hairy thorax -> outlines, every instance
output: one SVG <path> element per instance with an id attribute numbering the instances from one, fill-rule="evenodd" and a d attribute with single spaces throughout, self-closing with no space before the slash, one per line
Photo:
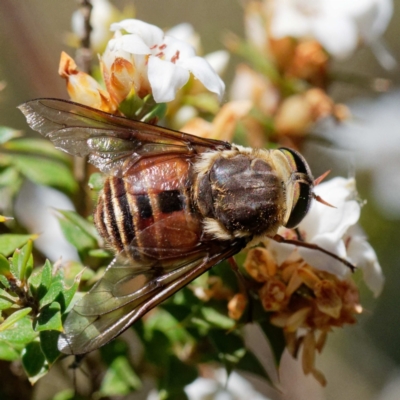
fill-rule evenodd
<path id="1" fill-rule="evenodd" d="M 282 223 L 286 212 L 284 184 L 278 175 L 271 154 L 268 150 L 255 150 L 238 147 L 231 150 L 205 153 L 194 166 L 198 174 L 194 187 L 194 196 L 195 202 L 204 219 L 204 227 L 206 232 L 221 240 L 230 240 L 235 237 L 247 237 L 259 235 L 273 235 Z"/>

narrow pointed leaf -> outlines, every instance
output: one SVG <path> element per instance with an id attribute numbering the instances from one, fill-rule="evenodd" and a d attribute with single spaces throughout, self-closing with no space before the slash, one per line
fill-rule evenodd
<path id="1" fill-rule="evenodd" d="M 35 327 L 35 331 L 39 332 L 47 330 L 62 331 L 61 308 L 60 304 L 56 302 L 47 305 L 40 310 L 40 313 Z"/>
<path id="2" fill-rule="evenodd" d="M 125 356 L 120 356 L 115 359 L 112 362 L 108 367 L 107 371 L 103 379 L 100 392 L 103 396 L 123 396 L 141 388 L 141 381 L 140 379 L 133 369 Z"/>
<path id="3" fill-rule="evenodd" d="M 19 171 L 22 174 L 33 182 L 41 185 L 53 187 L 69 194 L 73 193 L 77 190 L 78 186 L 74 178 L 70 169 L 62 163 L 48 159 L 35 157 L 36 156 L 26 156 L 18 155 L 13 158 L 13 164 Z"/>
<path id="4" fill-rule="evenodd" d="M 67 165 L 72 165 L 71 158 L 66 154 L 56 149 L 50 141 L 45 140 L 41 139 L 29 138 L 21 138 L 21 139 L 10 141 L 4 144 L 3 148 L 7 150 L 15 153 L 19 153 L 30 154 L 36 157 L 39 163 L 41 159 L 39 156 L 51 158 L 55 159 Z"/>
<path id="5" fill-rule="evenodd" d="M 0 253 L 0 274 L 6 276 L 6 277 L 10 276 L 10 264 L 8 260 L 2 255 Z"/>
<path id="6" fill-rule="evenodd" d="M 1 126 L 0 129 L 0 144 L 4 144 L 5 143 L 11 139 L 18 137 L 22 135 L 22 132 L 9 127 Z"/>
<path id="7" fill-rule="evenodd" d="M 30 313 L 32 309 L 28 307 L 17 311 L 12 314 L 4 321 L 0 325 L 0 332 L 7 330 L 9 328 L 21 319 L 23 318 Z"/>
<path id="8" fill-rule="evenodd" d="M 28 240 L 34 240 L 39 236 L 35 234 L 31 235 L 15 234 L 4 234 L 0 236 L 0 254 L 6 257 L 10 256 L 16 248 L 20 248 L 27 243 Z"/>
<path id="9" fill-rule="evenodd" d="M 57 342 L 59 337 L 59 331 L 42 331 L 39 336 L 40 340 L 40 345 L 43 353 L 46 359 L 49 364 L 53 364 L 57 360 L 60 355 L 60 353 L 57 346 Z"/>
<path id="10" fill-rule="evenodd" d="M 20 353 L 14 348 L 9 344 L 1 340 L 0 341 L 0 360 L 11 361 L 15 361 L 19 359 L 20 357 Z"/>
<path id="11" fill-rule="evenodd" d="M 37 337 L 37 333 L 33 330 L 32 325 L 31 319 L 26 315 L 25 317 L 19 320 L 14 324 L 7 329 L 0 332 L 0 341 L 7 343 L 11 346 L 18 351 L 21 351 L 26 345 L 32 341 Z"/>
<path id="12" fill-rule="evenodd" d="M 33 342 L 28 344 L 25 348 L 22 353 L 22 362 L 24 369 L 27 374 L 29 378 L 31 378 L 43 373 L 45 369 L 45 365 L 46 361 L 45 357 L 41 350 L 40 344 L 37 342 Z"/>

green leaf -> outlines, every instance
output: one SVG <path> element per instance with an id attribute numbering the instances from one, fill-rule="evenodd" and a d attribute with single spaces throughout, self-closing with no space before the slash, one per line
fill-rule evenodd
<path id="1" fill-rule="evenodd" d="M 41 273 L 41 280 L 40 282 L 41 286 L 45 288 L 46 290 L 47 291 L 50 287 L 52 279 L 52 271 L 53 267 L 49 260 L 46 260 Z"/>
<path id="2" fill-rule="evenodd" d="M 0 129 L 0 144 L 6 143 L 9 140 L 18 137 L 22 135 L 22 132 L 9 127 L 1 126 Z"/>
<path id="3" fill-rule="evenodd" d="M 61 308 L 60 304 L 56 302 L 47 305 L 40 310 L 40 313 L 35 327 L 35 331 L 39 332 L 47 330 L 62 331 Z"/>
<path id="4" fill-rule="evenodd" d="M 11 141 L 3 145 L 3 148 L 9 151 L 19 153 L 30 154 L 34 156 L 39 163 L 43 158 L 37 157 L 40 156 L 47 157 L 55 159 L 65 164 L 70 166 L 72 165 L 71 158 L 67 154 L 56 149 L 53 144 L 49 141 L 41 139 L 29 138 L 23 138 Z"/>
<path id="5" fill-rule="evenodd" d="M 159 120 L 165 117 L 165 116 L 167 109 L 167 104 L 165 103 L 158 103 L 154 108 L 141 119 L 144 122 L 149 122 L 155 119 Z"/>
<path id="6" fill-rule="evenodd" d="M 100 393 L 103 396 L 110 396 L 127 395 L 133 391 L 138 390 L 141 386 L 141 381 L 140 379 L 133 369 L 125 356 L 119 356 L 112 361 L 112 362 L 109 366 L 101 384 Z"/>
<path id="7" fill-rule="evenodd" d="M 96 230 L 93 225 L 73 211 L 57 210 L 61 215 L 59 219 L 60 225 L 65 237 L 72 245 L 76 247 L 81 257 L 84 257 L 87 252 L 91 249 L 98 247 L 98 242 L 99 238 Z"/>
<path id="8" fill-rule="evenodd" d="M 80 273 L 76 275 L 72 284 L 70 287 L 66 287 L 63 275 L 64 270 L 60 270 L 55 276 L 52 276 L 52 264 L 47 260 L 44 266 L 41 270 L 41 282 L 39 287 L 38 287 L 31 291 L 36 293 L 36 297 L 39 301 L 40 309 L 56 301 L 59 305 L 61 313 L 65 312 L 65 311 L 71 302 L 78 289 L 81 276 L 83 272 L 82 267 Z M 35 276 L 36 285 L 39 277 Z M 53 329 L 57 330 L 58 328 L 45 328 L 47 329 Z"/>
<path id="9" fill-rule="evenodd" d="M 36 183 L 41 185 L 53 187 L 69 194 L 74 192 L 79 188 L 69 168 L 65 165 L 53 160 L 31 156 L 19 155 L 13 158 L 13 163 L 18 170 L 27 178 Z"/>
<path id="10" fill-rule="evenodd" d="M 89 255 L 92 257 L 101 258 L 111 258 L 113 257 L 113 253 L 112 252 L 105 249 L 95 249 L 89 251 Z"/>
<path id="11" fill-rule="evenodd" d="M 171 314 L 166 311 L 162 309 L 157 309 L 146 321 L 146 330 L 158 330 L 163 332 L 169 339 L 171 343 L 178 344 L 178 343 L 187 344 L 194 341 L 190 334 L 183 327 Z"/>
<path id="12" fill-rule="evenodd" d="M 52 278 L 52 269 L 53 267 L 49 260 L 46 260 L 44 265 L 40 268 L 36 268 L 31 275 L 28 280 L 29 287 L 32 294 L 35 299 L 39 300 L 43 298 L 47 292 L 51 284 Z"/>
<path id="13" fill-rule="evenodd" d="M 0 324 L 0 332 L 4 331 L 8 329 L 31 312 L 32 309 L 28 307 L 17 311 L 12 314 L 4 321 Z"/>
<path id="14" fill-rule="evenodd" d="M 82 265 L 82 263 L 75 261 L 70 261 L 65 263 L 63 268 L 64 278 L 64 282 L 66 286 L 70 286 L 74 285 L 77 276 L 80 275 L 81 281 L 87 281 L 93 278 L 95 274 L 95 272 L 89 268 Z"/>
<path id="15" fill-rule="evenodd" d="M 73 223 L 80 228 L 83 232 L 89 236 L 94 240 L 97 242 L 99 240 L 99 236 L 96 229 L 93 224 L 89 222 L 74 211 L 64 210 L 57 210 L 63 217 Z"/>
<path id="16" fill-rule="evenodd" d="M 39 334 L 41 349 L 47 361 L 50 365 L 54 363 L 58 358 L 61 354 L 58 349 L 57 344 L 59 336 L 59 331 L 43 331 Z"/>
<path id="17" fill-rule="evenodd" d="M 62 313 L 63 312 L 65 312 L 75 295 L 78 289 L 80 281 L 82 274 L 75 276 L 75 280 L 73 285 L 69 288 L 63 289 L 62 292 L 63 300 L 62 304 L 60 303 Z"/>
<path id="18" fill-rule="evenodd" d="M 274 355 L 276 365 L 279 365 L 284 349 L 285 351 L 286 344 L 283 332 L 283 329 L 273 326 L 268 320 L 258 321 L 258 322 L 263 332 L 267 338 L 269 342 Z"/>
<path id="19" fill-rule="evenodd" d="M 112 341 L 104 346 L 100 349 L 102 360 L 108 365 L 110 365 L 117 357 L 122 356 L 126 356 L 126 355 L 129 350 L 127 345 L 125 341 L 122 340 L 117 338 L 117 339 Z"/>
<path id="20" fill-rule="evenodd" d="M 161 331 L 157 330 L 153 330 L 149 339 L 143 341 L 146 356 L 147 360 L 159 366 L 166 366 L 168 360 L 168 356 L 172 350 L 172 345 L 165 333 Z"/>
<path id="21" fill-rule="evenodd" d="M 20 257 L 19 257 L 21 250 L 19 249 L 15 249 L 15 250 L 12 257 L 12 261 L 10 265 L 10 269 L 13 276 L 17 279 L 19 279 L 19 261 Z"/>
<path id="22" fill-rule="evenodd" d="M 195 366 L 184 363 L 180 360 L 174 355 L 171 355 L 168 360 L 168 365 L 164 370 L 164 374 L 161 379 L 159 384 L 161 391 L 166 392 L 163 394 L 164 398 L 173 399 L 184 398 L 180 396 L 182 396 L 183 388 L 187 385 L 195 380 L 198 376 L 198 371 Z"/>
<path id="23" fill-rule="evenodd" d="M 236 322 L 225 315 L 219 312 L 214 308 L 210 307 L 202 307 L 200 312 L 204 319 L 213 326 L 219 328 L 225 329 L 228 330 L 234 328 Z"/>
<path id="24" fill-rule="evenodd" d="M 172 315 L 177 322 L 181 322 L 187 319 L 191 314 L 192 313 L 191 308 L 186 305 L 181 304 L 177 304 L 170 302 L 163 302 L 159 308 L 161 308 L 165 310 Z"/>
<path id="25" fill-rule="evenodd" d="M 74 390 L 70 389 L 66 389 L 56 394 L 52 399 L 53 400 L 84 400 L 84 398 L 79 396 L 80 395 L 75 395 Z"/>
<path id="26" fill-rule="evenodd" d="M 1 254 L 0 255 L 0 274 L 6 276 L 6 277 L 10 275 L 10 264 L 8 260 Z"/>
<path id="27" fill-rule="evenodd" d="M 37 337 L 37 333 L 33 330 L 32 326 L 32 322 L 30 318 L 26 316 L 18 321 L 12 326 L 7 329 L 0 332 L 0 341 L 6 342 L 18 351 L 22 350 L 25 346 Z"/>
<path id="28" fill-rule="evenodd" d="M 23 367 L 29 378 L 31 378 L 43 373 L 46 369 L 46 360 L 44 355 L 41 350 L 40 343 L 36 342 L 29 343 L 25 348 L 22 353 L 22 363 Z"/>
<path id="29" fill-rule="evenodd" d="M 227 371 L 228 375 L 244 356 L 246 354 L 246 350 L 244 344 L 243 339 L 235 333 L 232 332 L 228 334 L 222 330 L 213 329 L 208 332 L 208 337 L 216 349 L 218 353 L 218 357 L 220 361 L 224 364 Z"/>
<path id="30" fill-rule="evenodd" d="M 6 288 L 10 288 L 10 285 L 8 280 L 4 275 L 0 275 L 0 283 Z"/>
<path id="31" fill-rule="evenodd" d="M 49 288 L 42 298 L 41 298 L 39 303 L 40 307 L 41 308 L 55 301 L 57 301 L 60 305 L 62 309 L 65 309 L 65 302 L 63 294 L 64 288 L 63 281 L 62 283 L 62 278 L 59 274 L 54 277 L 53 278 L 51 284 Z"/>
<path id="32" fill-rule="evenodd" d="M 17 264 L 18 275 L 17 275 L 22 282 L 26 280 L 31 275 L 33 268 L 33 261 L 32 252 L 33 246 L 32 241 L 33 240 L 29 239 L 25 246 L 22 248 L 19 254 L 18 259 L 18 266 Z M 14 263 L 14 259 L 13 257 L 13 261 Z"/>
<path id="33" fill-rule="evenodd" d="M 189 399 L 186 393 L 183 388 L 178 388 L 180 389 L 174 389 L 169 392 L 167 390 L 163 389 L 159 391 L 158 395 L 160 400 L 189 400 Z"/>
<path id="34" fill-rule="evenodd" d="M 18 351 L 14 349 L 11 345 L 1 340 L 0 341 L 0 358 L 1 360 L 10 361 L 14 361 L 19 359 L 20 355 Z"/>
<path id="35" fill-rule="evenodd" d="M 9 167 L 0 172 L 0 187 L 5 187 L 13 185 L 15 185 L 19 175 L 17 170 L 13 167 Z"/>
<path id="36" fill-rule="evenodd" d="M 42 275 L 43 271 L 43 267 L 38 268 L 34 269 L 31 275 L 28 280 L 29 287 L 34 297 L 37 297 L 37 291 L 41 283 Z"/>
<path id="37" fill-rule="evenodd" d="M 27 243 L 28 240 L 34 240 L 39 236 L 35 234 L 31 235 L 15 234 L 4 234 L 0 236 L 0 253 L 6 257 L 10 256 L 16 248 L 20 248 Z"/>
<path id="38" fill-rule="evenodd" d="M 4 310 L 9 308 L 14 305 L 17 301 L 18 299 L 13 297 L 4 290 L 2 289 L 0 289 L 0 310 Z"/>
<path id="39" fill-rule="evenodd" d="M 194 95 L 189 95 L 185 96 L 184 100 L 185 104 L 191 105 L 204 112 L 208 112 L 215 115 L 219 111 L 220 107 L 219 102 L 215 95 L 207 92 L 203 92 L 205 93 L 201 93 Z"/>
<path id="40" fill-rule="evenodd" d="M 236 368 L 246 372 L 249 372 L 265 379 L 271 384 L 272 383 L 271 379 L 267 373 L 263 366 L 255 355 L 249 350 L 247 350 L 243 357 L 238 361 Z"/>
<path id="41" fill-rule="evenodd" d="M 136 95 L 128 95 L 119 105 L 118 109 L 128 118 L 137 119 L 137 118 L 136 114 L 138 110 L 142 108 L 145 102 Z"/>

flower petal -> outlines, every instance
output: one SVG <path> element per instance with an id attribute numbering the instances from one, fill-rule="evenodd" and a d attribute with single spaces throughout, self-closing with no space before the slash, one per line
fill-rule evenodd
<path id="1" fill-rule="evenodd" d="M 163 31 L 155 25 L 149 24 L 137 19 L 127 19 L 111 25 L 111 31 L 124 30 L 129 33 L 141 37 L 146 44 L 151 47 L 158 43 L 162 42 L 164 35 Z"/>
<path id="2" fill-rule="evenodd" d="M 187 70 L 173 63 L 159 59 L 158 57 L 150 56 L 148 64 L 148 77 L 153 93 L 154 100 L 158 103 L 171 101 L 175 98 L 176 92 L 188 82 L 190 75 Z"/>
<path id="3" fill-rule="evenodd" d="M 151 54 L 151 49 L 144 41 L 140 36 L 133 34 L 126 34 L 128 35 L 123 35 L 118 38 L 111 39 L 109 43 L 109 47 L 111 51 L 124 51 L 128 53 L 135 54 L 143 54 L 141 55 Z"/>
<path id="4" fill-rule="evenodd" d="M 348 248 L 348 256 L 355 265 L 363 271 L 364 280 L 369 289 L 372 291 L 375 297 L 379 295 L 383 287 L 384 281 L 384 277 L 374 249 L 372 247 L 360 233 L 350 234 L 351 239 Z"/>
<path id="5" fill-rule="evenodd" d="M 225 89 L 225 84 L 218 75 L 212 68 L 208 62 L 204 59 L 200 57 L 196 56 L 185 60 L 178 61 L 178 65 L 189 70 L 208 90 L 216 94 L 221 102 Z"/>
<path id="6" fill-rule="evenodd" d="M 300 12 L 292 4 L 285 4 L 285 2 L 275 2 L 275 7 L 272 21 L 271 22 L 271 34 L 274 38 L 279 39 L 287 36 L 291 36 L 297 38 L 306 37 L 310 35 L 311 31 L 310 19 L 304 14 Z"/>
<path id="7" fill-rule="evenodd" d="M 196 53 L 193 47 L 188 43 L 184 41 L 175 38 L 171 36 L 165 36 L 163 41 L 163 45 L 160 46 L 163 47 L 162 52 L 164 56 L 160 58 L 176 63 L 175 62 L 179 63 L 182 60 L 196 56 Z M 153 54 L 156 55 L 159 51 L 159 49 L 155 48 Z"/>
<path id="8" fill-rule="evenodd" d="M 340 278 L 342 278 L 350 272 L 349 268 L 339 261 L 332 257 L 317 250 L 309 249 L 301 247 L 298 247 L 298 251 L 301 256 L 308 264 L 317 269 L 328 272 L 335 275 Z M 318 239 L 313 241 L 312 243 L 316 244 L 325 250 L 329 251 L 342 258 L 346 258 L 346 249 L 343 240 L 337 241 L 332 241 L 329 237 L 321 235 Z"/>
<path id="9" fill-rule="evenodd" d="M 182 23 L 173 27 L 165 32 L 165 35 L 178 39 L 185 42 L 189 44 L 198 52 L 200 48 L 200 37 L 195 31 L 192 25 L 188 23 Z"/>
<path id="10" fill-rule="evenodd" d="M 354 179 L 347 179 L 338 177 L 317 186 L 314 191 L 318 195 L 324 200 L 336 208 L 332 208 L 318 202 L 314 201 L 311 206 L 310 210 L 299 226 L 300 231 L 304 234 L 306 241 L 314 242 L 320 234 L 325 234 L 329 232 L 333 235 L 332 240 L 338 240 L 342 237 L 349 227 L 355 224 L 359 219 L 361 208 L 357 201 L 352 199 L 356 197 L 355 183 Z"/>
<path id="11" fill-rule="evenodd" d="M 209 63 L 213 70 L 217 72 L 219 76 L 220 75 L 225 71 L 228 65 L 230 57 L 229 52 L 228 52 L 224 50 L 220 50 L 213 52 L 206 55 L 204 57 L 208 63 Z"/>
<path id="12" fill-rule="evenodd" d="M 356 25 L 352 19 L 343 15 L 335 16 L 329 16 L 318 18 L 313 21 L 313 28 L 314 36 L 332 56 L 341 59 L 343 59 L 351 55 L 355 50 L 358 44 L 358 34 Z"/>

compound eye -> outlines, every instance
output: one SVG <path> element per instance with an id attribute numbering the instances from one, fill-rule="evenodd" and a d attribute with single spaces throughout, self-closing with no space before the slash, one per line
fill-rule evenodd
<path id="1" fill-rule="evenodd" d="M 293 206 L 290 215 L 285 227 L 292 228 L 296 227 L 303 219 L 306 215 L 310 207 L 312 196 L 313 184 L 314 180 L 309 167 L 304 157 L 294 150 L 287 148 L 280 148 L 287 158 L 294 174 L 298 176 L 298 180 L 294 181 Z"/>

